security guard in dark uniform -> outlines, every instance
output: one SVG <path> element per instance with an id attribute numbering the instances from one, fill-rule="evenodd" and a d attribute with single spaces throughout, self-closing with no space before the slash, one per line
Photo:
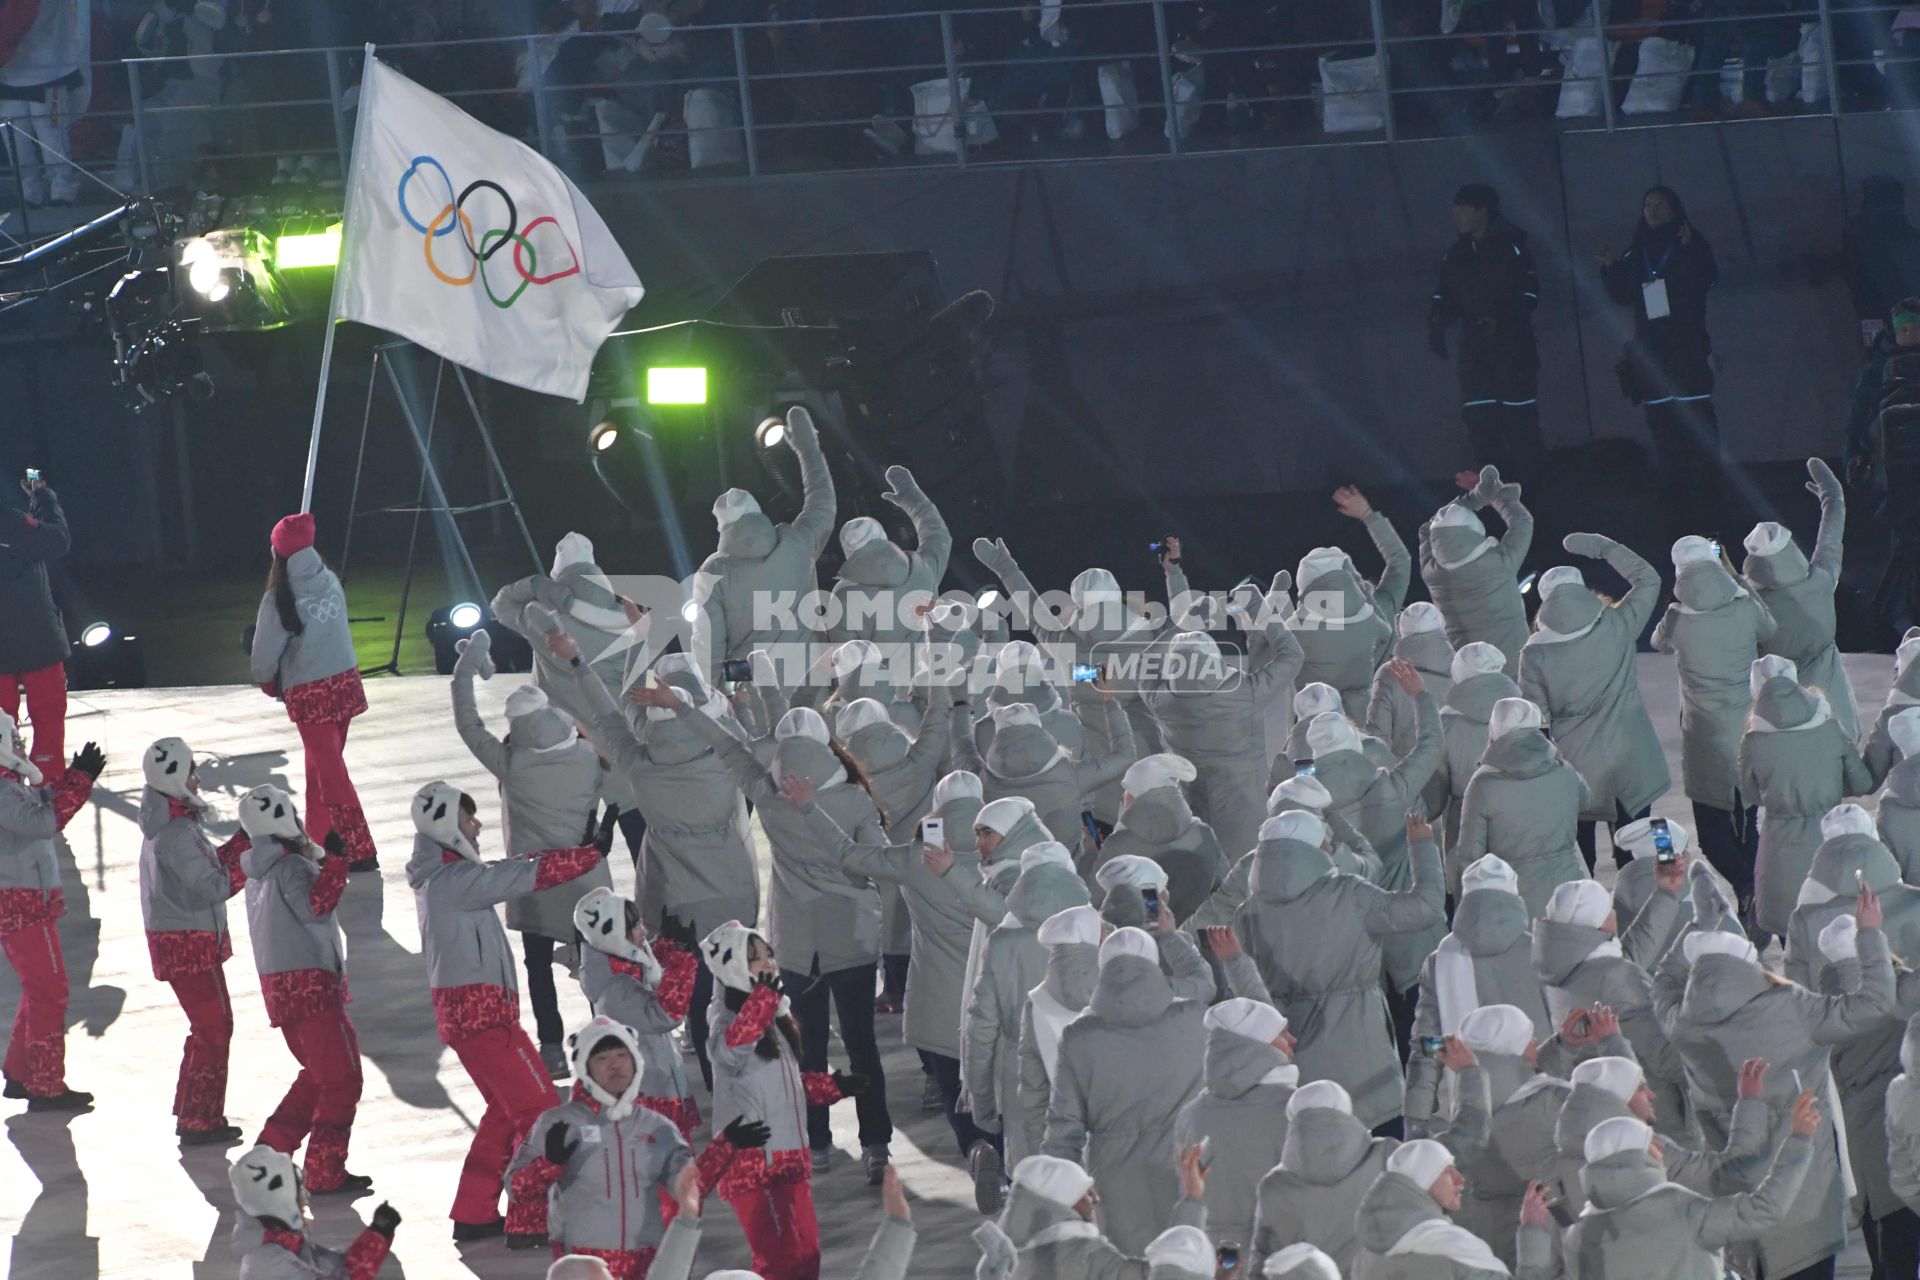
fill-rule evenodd
<path id="1" fill-rule="evenodd" d="M 1448 358 L 1447 330 L 1457 323 L 1462 331 L 1457 361 L 1463 420 L 1473 454 L 1468 463 L 1497 465 L 1505 475 L 1528 475 L 1541 450 L 1537 397 L 1539 359 L 1530 320 L 1539 302 L 1537 274 L 1525 233 L 1501 218 L 1498 194 L 1491 188 L 1477 183 L 1460 187 L 1451 209 L 1459 237 L 1444 255 L 1428 315 L 1429 346 L 1440 359 Z"/>

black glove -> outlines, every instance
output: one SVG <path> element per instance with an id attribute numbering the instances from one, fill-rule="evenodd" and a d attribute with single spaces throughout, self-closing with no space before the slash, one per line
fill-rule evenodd
<path id="1" fill-rule="evenodd" d="M 769 972 L 753 976 L 752 982 L 757 987 L 766 987 L 771 989 L 777 994 L 784 994 L 784 983 L 777 972 Z"/>
<path id="2" fill-rule="evenodd" d="M 674 942 L 690 952 L 697 952 L 698 940 L 693 924 L 688 921 L 683 921 L 671 914 L 666 914 L 662 919 L 661 938 Z"/>
<path id="3" fill-rule="evenodd" d="M 831 1077 L 837 1089 L 846 1097 L 858 1097 L 864 1095 L 870 1086 L 867 1076 L 843 1071 L 833 1071 Z"/>
<path id="4" fill-rule="evenodd" d="M 616 805 L 609 804 L 596 832 L 590 822 L 588 835 L 590 842 L 604 858 L 610 853 L 613 843 L 615 830 L 620 811 Z"/>
<path id="5" fill-rule="evenodd" d="M 723 1128 L 721 1135 L 732 1147 L 742 1150 L 764 1148 L 770 1140 L 770 1128 L 767 1123 L 738 1117 Z"/>
<path id="6" fill-rule="evenodd" d="M 1447 359 L 1449 354 L 1447 340 L 1446 328 L 1441 324 L 1430 322 L 1427 331 L 1427 340 L 1430 351 L 1439 359 Z"/>
<path id="7" fill-rule="evenodd" d="M 323 841 L 323 846 L 328 856 L 341 856 L 344 852 L 344 842 L 338 831 L 330 831 Z"/>
<path id="8" fill-rule="evenodd" d="M 395 1230 L 402 1220 L 402 1216 L 390 1203 L 382 1202 L 375 1210 L 370 1223 L 370 1229 L 392 1241 Z"/>
<path id="9" fill-rule="evenodd" d="M 551 1162 L 557 1165 L 565 1165 L 580 1143 L 577 1139 L 571 1142 L 566 1141 L 571 1127 L 564 1121 L 556 1121 L 548 1130 L 545 1137 L 545 1157 Z"/>
<path id="10" fill-rule="evenodd" d="M 96 781 L 106 766 L 106 756 L 96 743 L 89 741 L 74 756 L 71 763 L 72 768 L 86 774 Z"/>

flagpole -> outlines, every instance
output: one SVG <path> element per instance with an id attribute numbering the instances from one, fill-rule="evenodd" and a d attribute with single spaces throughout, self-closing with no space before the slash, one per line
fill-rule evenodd
<path id="1" fill-rule="evenodd" d="M 341 298 L 342 281 L 349 258 L 348 247 L 355 230 L 350 216 L 357 179 L 364 161 L 365 149 L 363 141 L 371 111 L 371 86 L 375 61 L 375 45 L 369 41 L 364 48 L 365 56 L 347 177 L 344 187 L 341 243 L 326 319 L 321 363 L 308 452 L 300 512 L 310 512 L 314 492 L 323 420 Z"/>

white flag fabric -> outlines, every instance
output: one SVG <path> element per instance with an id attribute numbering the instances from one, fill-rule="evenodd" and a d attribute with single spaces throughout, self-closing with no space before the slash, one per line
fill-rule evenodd
<path id="1" fill-rule="evenodd" d="M 597 349 L 644 292 L 637 275 L 600 217 L 566 175 L 530 147 L 482 125 L 444 99 L 370 57 L 362 85 L 347 199 L 337 316 L 389 330 L 474 371 L 529 389 L 583 400 Z"/>

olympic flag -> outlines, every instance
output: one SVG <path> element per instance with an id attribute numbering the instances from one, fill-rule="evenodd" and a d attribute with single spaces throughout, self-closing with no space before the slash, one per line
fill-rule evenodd
<path id="1" fill-rule="evenodd" d="M 595 352 L 643 293 L 640 279 L 601 218 L 565 174 L 528 146 L 480 124 L 451 103 L 369 56 L 360 98 L 364 119 L 357 122 L 334 315 L 389 330 L 476 372 L 528 389 L 583 400 Z"/>

